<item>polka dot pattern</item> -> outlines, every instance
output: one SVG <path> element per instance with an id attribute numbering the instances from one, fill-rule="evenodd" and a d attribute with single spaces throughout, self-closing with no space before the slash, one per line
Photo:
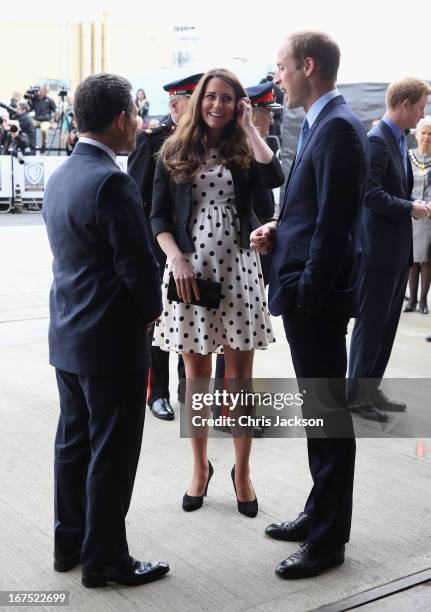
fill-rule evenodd
<path id="1" fill-rule="evenodd" d="M 265 349 L 274 340 L 259 257 L 255 250 L 239 248 L 239 222 L 231 173 L 219 163 L 216 149 L 211 149 L 209 159 L 194 179 L 195 195 L 193 210 L 190 221 L 190 230 L 196 252 L 184 254 L 192 266 L 197 277 L 222 282 L 222 297 L 219 309 L 213 310 L 203 307 L 167 301 L 167 285 L 171 268 L 169 263 L 165 269 L 162 288 L 163 310 L 160 323 L 156 324 L 153 343 L 165 350 L 205 354 L 222 351 L 223 344 L 237 350 Z"/>

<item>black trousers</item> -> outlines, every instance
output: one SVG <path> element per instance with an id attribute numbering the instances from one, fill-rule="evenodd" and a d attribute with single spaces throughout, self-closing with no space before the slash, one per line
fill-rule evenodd
<path id="1" fill-rule="evenodd" d="M 384 375 L 391 353 L 398 326 L 406 289 L 410 267 L 407 265 L 402 271 L 385 271 L 370 269 L 364 270 L 362 279 L 360 315 L 357 319 L 353 330 L 350 349 L 349 372 L 349 379 L 373 379 L 366 383 L 372 396 L 373 388 L 377 387 Z"/>
<path id="2" fill-rule="evenodd" d="M 169 386 L 169 351 L 164 351 L 160 348 L 156 346 L 151 346 L 150 376 L 150 387 L 147 401 L 150 408 L 157 399 L 163 398 L 170 399 Z M 178 354 L 178 363 L 177 367 L 178 375 L 178 395 L 184 402 L 185 384 L 185 368 L 182 356 Z M 154 245 L 155 253 L 160 266 L 161 275 L 161 284 L 163 280 L 163 273 L 165 269 L 167 258 L 156 239 Z"/>
<path id="3" fill-rule="evenodd" d="M 107 571 L 111 568 L 127 567 L 131 562 L 127 544 L 125 518 L 129 508 L 141 446 L 145 414 L 145 401 L 147 381 L 147 371 L 105 376 L 85 376 L 73 374 L 57 369 L 56 374 L 60 398 L 60 414 L 55 442 L 55 549 L 58 554 L 69 554 L 82 548 L 82 567 Z"/>
<path id="4" fill-rule="evenodd" d="M 170 352 L 162 349 L 156 346 L 151 346 L 151 353 L 150 380 L 150 388 L 148 398 L 148 405 L 150 406 L 158 399 L 163 398 L 170 399 L 169 384 L 169 360 Z M 185 381 L 185 368 L 182 356 L 178 354 L 178 364 L 177 368 L 178 374 L 178 394 L 181 398 L 181 380 Z"/>
<path id="5" fill-rule="evenodd" d="M 351 417 L 350 413 L 344 408 L 347 404 L 345 379 L 347 366 L 346 335 L 349 318 L 330 314 L 310 315 L 299 308 L 283 316 L 283 321 L 287 339 L 289 343 L 295 372 L 301 388 L 301 379 L 320 379 L 322 385 L 333 389 L 334 407 L 342 408 L 333 410 L 329 409 L 322 434 L 329 437 L 307 437 L 309 465 L 313 481 L 313 486 L 303 510 L 310 516 L 312 521 L 308 539 L 310 543 L 318 546 L 343 544 L 349 540 L 350 535 L 355 457 L 356 448 Z M 303 417 L 308 418 L 316 416 L 315 408 L 304 394 Z M 339 437 L 332 437 L 334 432 L 338 432 Z"/>

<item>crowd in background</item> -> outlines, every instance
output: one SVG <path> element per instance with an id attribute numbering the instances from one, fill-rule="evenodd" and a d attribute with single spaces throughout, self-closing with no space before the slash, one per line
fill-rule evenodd
<path id="1" fill-rule="evenodd" d="M 0 102 L 0 154 L 28 155 L 43 154 L 50 151 L 65 152 L 70 156 L 79 137 L 73 109 L 73 93 L 58 96 L 57 102 L 49 94 L 49 87 L 45 86 L 33 88 L 23 95 L 19 92 L 13 92 L 9 104 Z M 159 126 L 159 119 L 149 117 L 150 103 L 143 89 L 139 88 L 136 93 L 135 102 L 138 108 L 138 131 Z M 40 146 L 37 147 L 36 129 L 40 129 Z"/>

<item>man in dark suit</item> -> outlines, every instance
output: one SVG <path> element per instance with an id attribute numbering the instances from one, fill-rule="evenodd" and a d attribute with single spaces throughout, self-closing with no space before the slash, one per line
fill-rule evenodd
<path id="1" fill-rule="evenodd" d="M 109 581 L 136 585 L 159 578 L 170 569 L 165 562 L 138 562 L 129 555 L 126 534 L 125 519 L 130 503 L 142 440 L 150 338 L 148 330 L 162 310 L 159 269 L 153 251 L 140 193 L 132 179 L 120 171 L 115 160 L 116 154 L 130 152 L 135 144 L 137 109 L 131 96 L 131 85 L 125 78 L 107 74 L 89 76 L 78 87 L 75 98 L 75 110 L 81 137 L 70 158 L 52 175 L 46 190 L 43 212 L 53 257 L 53 282 L 50 297 L 50 319 L 49 338 L 50 362 L 56 369 L 61 411 L 55 442 L 55 537 L 54 570 L 66 572 L 82 562 L 82 581 L 85 587 L 103 586 Z"/>
<path id="2" fill-rule="evenodd" d="M 294 521 L 272 524 L 267 527 L 266 534 L 275 539 L 306 542 L 294 554 L 277 566 L 276 573 L 283 578 L 299 578 L 316 575 L 328 568 L 344 562 L 344 549 L 350 533 L 355 454 L 355 442 L 350 413 L 346 410 L 345 379 L 347 366 L 346 335 L 349 318 L 358 312 L 358 284 L 360 260 L 360 218 L 367 180 L 368 162 L 368 144 L 364 129 L 335 87 L 340 55 L 339 46 L 325 34 L 317 32 L 301 32 L 290 36 L 279 51 L 276 81 L 287 94 L 287 103 L 290 108 L 303 107 L 306 113 L 295 159 L 288 179 L 278 224 L 270 223 L 252 232 L 251 243 L 263 253 L 272 247 L 272 260 L 269 287 L 269 307 L 272 314 L 282 316 L 296 374 L 299 380 L 310 379 L 327 382 L 326 386 L 331 392 L 324 417 L 324 431 L 313 435 L 307 430 L 309 463 L 314 485 L 303 510 Z M 313 414 L 315 407 L 304 394 L 303 415 Z"/>
<path id="3" fill-rule="evenodd" d="M 190 97 L 203 74 L 199 73 L 175 81 L 162 86 L 169 95 L 169 105 L 170 115 L 163 120 L 160 125 L 152 129 L 147 129 L 137 135 L 136 148 L 129 157 L 128 164 L 128 172 L 135 180 L 141 192 L 145 210 L 148 219 L 151 212 L 153 185 L 157 156 L 158 152 L 166 138 L 173 133 L 178 122 L 186 111 Z M 175 415 L 170 402 L 169 381 L 169 352 L 163 351 L 160 347 L 152 346 L 149 387 L 147 402 L 154 416 L 164 420 L 173 420 Z M 184 402 L 184 385 L 185 375 L 184 363 L 181 355 L 178 355 L 178 376 L 179 380 L 178 393 L 179 400 Z M 155 240 L 154 248 L 160 265 L 161 276 L 162 278 L 166 262 L 166 255 Z"/>
<path id="4" fill-rule="evenodd" d="M 415 128 L 424 111 L 431 90 L 427 83 L 417 79 L 408 78 L 391 84 L 387 91 L 386 100 L 387 110 L 383 118 L 368 134 L 370 146 L 370 172 L 362 223 L 362 238 L 364 258 L 360 312 L 353 331 L 350 352 L 349 374 L 352 409 L 365 418 L 383 422 L 388 421 L 386 411 L 403 411 L 407 408 L 405 403 L 388 399 L 379 387 L 389 360 L 399 321 L 412 259 L 412 218 L 421 219 L 430 216 L 431 208 L 424 202 L 412 201 L 413 177 L 407 146 L 405 131 Z"/>

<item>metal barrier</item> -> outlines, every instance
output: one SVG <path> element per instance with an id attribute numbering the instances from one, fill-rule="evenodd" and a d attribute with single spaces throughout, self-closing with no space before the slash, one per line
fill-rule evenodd
<path id="1" fill-rule="evenodd" d="M 63 163 L 67 162 L 68 157 L 57 155 L 24 156 L 22 165 L 15 157 L 8 155 L 0 155 L 0 213 L 18 212 L 15 205 L 16 197 L 21 198 L 22 204 L 25 208 L 42 210 L 42 206 L 45 188 L 52 173 Z M 127 156 L 117 156 L 117 163 L 122 171 L 127 172 Z"/>

